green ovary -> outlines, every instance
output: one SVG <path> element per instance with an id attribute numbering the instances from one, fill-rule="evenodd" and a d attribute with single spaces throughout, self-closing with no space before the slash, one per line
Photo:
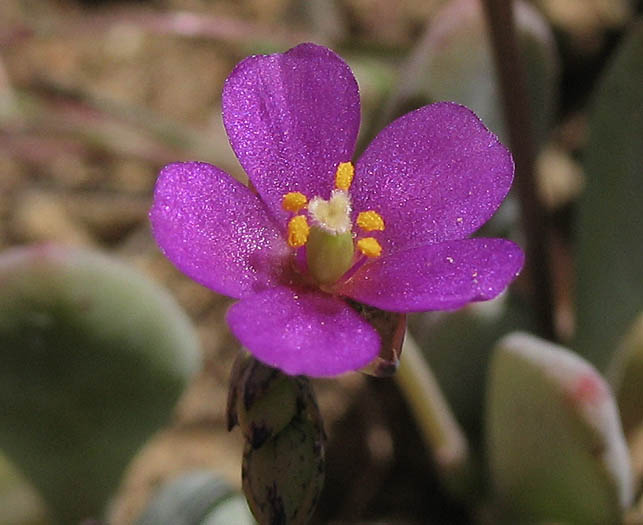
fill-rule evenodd
<path id="1" fill-rule="evenodd" d="M 313 226 L 310 231 L 307 244 L 306 243 L 308 271 L 321 284 L 331 284 L 335 282 L 352 266 L 354 251 L 353 237 L 350 231 L 335 234 L 327 232 L 317 226 Z"/>

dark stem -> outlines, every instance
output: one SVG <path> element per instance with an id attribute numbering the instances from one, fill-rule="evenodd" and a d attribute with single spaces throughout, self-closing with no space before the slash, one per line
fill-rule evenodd
<path id="1" fill-rule="evenodd" d="M 535 179 L 536 148 L 535 144 L 524 70 L 519 51 L 513 13 L 513 2 L 509 0 L 484 0 L 485 10 L 495 57 L 495 61 L 511 148 L 514 156 L 516 167 L 515 185 L 521 205 L 522 223 L 527 242 L 525 275 L 529 278 L 542 335 L 550 339 L 555 337 L 553 311 L 552 286 L 550 260 L 548 249 L 548 235 L 547 216 L 538 195 Z"/>

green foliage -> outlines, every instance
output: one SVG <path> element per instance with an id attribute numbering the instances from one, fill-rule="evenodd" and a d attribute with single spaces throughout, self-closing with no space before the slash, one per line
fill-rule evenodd
<path id="1" fill-rule="evenodd" d="M 0 525 L 45 525 L 46 521 L 45 505 L 35 490 L 14 466 L 0 453 L 0 510 Z"/>
<path id="2" fill-rule="evenodd" d="M 490 370 L 487 401 L 487 446 L 489 470 L 496 496 L 506 511 L 512 512 L 518 522 L 550 521 L 580 524 L 620 523 L 624 510 L 632 501 L 631 473 L 628 454 L 615 403 L 608 386 L 594 368 L 578 356 L 558 346 L 522 333 L 514 333 L 501 340 L 496 347 Z"/>
<path id="3" fill-rule="evenodd" d="M 488 367 L 492 348 L 500 337 L 513 330 L 532 330 L 536 327 L 529 310 L 514 297 L 504 296 L 493 301 L 472 305 L 455 312 L 444 314 L 437 314 L 430 313 L 417 316 L 411 321 L 411 328 L 442 388 L 456 417 L 475 443 L 481 431 L 484 408 L 484 394 Z"/>
<path id="4" fill-rule="evenodd" d="M 218 524 L 252 525 L 254 522 L 242 497 L 212 472 L 199 470 L 186 473 L 165 483 L 152 499 L 140 518 L 136 521 L 136 525 L 185 525 Z"/>
<path id="5" fill-rule="evenodd" d="M 610 367 L 610 379 L 616 393 L 622 422 L 625 433 L 628 435 L 643 423 L 643 314 L 640 314 L 632 326 L 622 344 L 617 351 Z"/>
<path id="6" fill-rule="evenodd" d="M 425 101 L 451 100 L 466 105 L 476 112 L 488 128 L 498 135 L 505 144 L 508 139 L 488 31 L 481 2 L 474 0 L 455 0 L 447 3 L 435 14 L 426 33 L 409 59 L 396 96 L 400 105 L 404 107 L 406 99 L 416 105 L 415 97 L 422 96 Z M 534 135 L 542 144 L 545 140 L 552 123 L 557 103 L 556 90 L 559 66 L 553 36 L 546 22 L 537 10 L 525 2 L 515 2 L 515 16 L 519 43 L 525 67 L 527 85 L 534 124 Z"/>
<path id="7" fill-rule="evenodd" d="M 0 262 L 0 389 L 0 446 L 38 489 L 61 522 L 72 523 L 101 513 L 103 506 L 116 487 L 129 460 L 150 435 L 167 422 L 175 402 L 198 365 L 198 343 L 191 325 L 185 315 L 166 292 L 127 266 L 95 253 L 50 245 L 46 245 L 5 252 Z"/>
<path id="8" fill-rule="evenodd" d="M 596 94 L 590 120 L 590 135 L 584 158 L 586 177 L 586 189 L 580 204 L 577 226 L 578 238 L 577 279 L 577 328 L 576 349 L 598 366 L 604 367 L 619 341 L 638 313 L 643 310 L 643 278 L 641 272 L 643 257 L 643 216 L 640 211 L 643 200 L 643 184 L 641 179 L 643 122 L 643 24 L 639 21 L 625 39 L 605 74 Z"/>

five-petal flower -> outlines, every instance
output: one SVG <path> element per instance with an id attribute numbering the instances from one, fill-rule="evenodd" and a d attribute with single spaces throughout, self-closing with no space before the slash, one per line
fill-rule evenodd
<path id="1" fill-rule="evenodd" d="M 377 136 L 353 167 L 351 163 L 360 120 L 359 89 L 350 69 L 332 50 L 304 43 L 282 54 L 252 56 L 238 64 L 226 81 L 223 93 L 223 118 L 230 142 L 257 193 L 210 164 L 194 162 L 169 164 L 160 173 L 150 214 L 154 235 L 163 252 L 184 274 L 217 292 L 240 300 L 229 309 L 227 320 L 231 330 L 256 358 L 289 374 L 331 376 L 366 366 L 378 353 L 381 341 L 375 329 L 347 302 L 346 298 L 387 311 L 404 312 L 459 308 L 469 302 L 491 299 L 504 290 L 520 271 L 524 256 L 519 247 L 504 239 L 467 238 L 493 215 L 510 188 L 514 169 L 511 154 L 468 108 L 452 103 L 438 103 L 418 109 L 394 121 Z"/>

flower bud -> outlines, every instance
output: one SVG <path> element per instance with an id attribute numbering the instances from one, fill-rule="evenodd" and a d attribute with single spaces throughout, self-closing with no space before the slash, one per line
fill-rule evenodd
<path id="1" fill-rule="evenodd" d="M 286 427 L 297 413 L 298 391 L 296 381 L 274 369 L 253 360 L 246 375 L 243 393 L 237 400 L 237 411 L 240 428 L 245 438 L 253 448 L 258 448 L 267 440 L 275 436 Z"/>
<path id="2" fill-rule="evenodd" d="M 242 467 L 243 487 L 249 507 L 259 523 L 305 523 L 313 512 L 323 484 L 324 472 L 324 430 L 313 390 L 307 378 L 299 376 L 289 376 L 263 364 L 246 354 L 239 357 L 233 369 L 228 404 L 228 421 L 229 429 L 238 423 L 246 440 Z"/>
<path id="3" fill-rule="evenodd" d="M 312 421 L 298 418 L 272 439 L 256 450 L 248 442 L 244 451 L 243 466 L 243 488 L 250 507 L 258 522 L 263 523 L 303 524 L 307 522 L 314 510 L 323 485 L 324 473 L 324 459 L 321 439 L 322 429 Z"/>

